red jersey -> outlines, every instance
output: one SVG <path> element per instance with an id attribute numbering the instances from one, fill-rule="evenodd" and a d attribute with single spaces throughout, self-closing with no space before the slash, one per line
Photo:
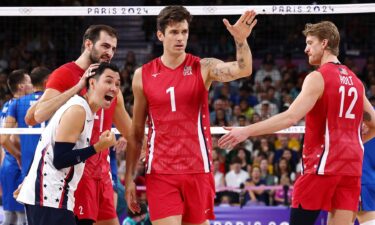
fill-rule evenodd
<path id="1" fill-rule="evenodd" d="M 85 71 L 79 67 L 75 62 L 71 62 L 65 64 L 54 70 L 50 76 L 49 76 L 46 88 L 51 88 L 57 90 L 61 93 L 71 88 L 78 83 Z M 100 179 L 108 175 L 110 170 L 110 166 L 108 160 L 109 154 L 109 150 L 107 149 L 90 157 L 86 162 L 83 176 L 87 176 L 91 177 L 95 179 Z M 112 119 L 116 104 L 117 98 L 116 98 L 108 109 L 101 109 L 96 113 L 95 118 L 90 144 L 95 144 L 99 139 L 101 133 L 106 130 L 110 130 L 112 126 Z M 81 93 L 82 94 L 86 92 L 85 88 Z"/>
<path id="2" fill-rule="evenodd" d="M 201 73 L 200 58 L 187 54 L 183 63 L 174 69 L 170 69 L 163 64 L 160 58 L 155 59 L 142 67 L 142 75 L 143 91 L 148 103 L 148 148 L 146 160 L 146 173 L 173 174 L 198 173 L 206 173 L 211 171 L 211 150 L 212 146 L 210 130 L 208 103 L 208 92 L 205 87 Z"/>
<path id="3" fill-rule="evenodd" d="M 363 98 L 364 88 L 361 82 L 353 72 L 343 65 L 331 63 L 326 63 L 318 69 L 324 80 L 324 90 L 323 94 L 306 116 L 306 127 L 303 154 L 303 173 L 313 173 L 321 175 L 337 175 L 360 176 L 362 169 L 363 147 L 361 136 L 361 125 L 363 117 Z"/>

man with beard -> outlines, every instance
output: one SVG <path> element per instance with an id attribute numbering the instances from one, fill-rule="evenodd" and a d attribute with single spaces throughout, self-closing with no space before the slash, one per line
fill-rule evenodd
<path id="1" fill-rule="evenodd" d="M 32 125 L 36 122 L 40 123 L 50 118 L 54 113 L 60 107 L 75 94 L 79 92 L 83 93 L 87 77 L 94 75 L 91 71 L 97 68 L 99 62 L 109 62 L 112 58 L 116 49 L 117 43 L 117 33 L 112 27 L 105 25 L 92 25 L 86 31 L 83 37 L 82 53 L 76 61 L 67 63 L 55 70 L 50 76 L 46 86 L 46 90 L 38 102 L 28 112 L 25 118 L 28 124 Z M 75 205 L 74 212 L 76 216 L 78 225 L 95 224 L 119 225 L 114 204 L 114 196 L 111 179 L 109 174 L 110 166 L 107 160 L 109 153 L 108 149 L 87 159 L 83 175 L 75 193 Z M 96 114 L 91 139 L 91 144 L 96 143 L 101 133 L 106 130 L 111 130 L 112 122 L 123 135 L 128 134 L 130 127 L 130 118 L 125 109 L 122 93 L 120 91 L 108 109 L 100 109 Z"/>

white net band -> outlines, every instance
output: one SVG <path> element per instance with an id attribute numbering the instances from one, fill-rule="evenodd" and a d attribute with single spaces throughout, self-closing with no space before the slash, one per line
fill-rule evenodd
<path id="1" fill-rule="evenodd" d="M 246 10 L 255 10 L 257 14 L 277 14 L 281 15 L 292 14 L 334 14 L 373 13 L 375 10 L 375 3 L 371 3 L 367 4 L 324 4 L 302 5 L 245 5 L 211 6 L 185 6 L 193 15 L 240 15 Z M 90 7 L 0 7 L 0 16 L 154 16 L 158 15 L 163 6 L 95 6 Z"/>
<path id="2" fill-rule="evenodd" d="M 44 128 L 0 128 L 0 134 L 41 134 Z M 300 134 L 305 132 L 305 127 L 303 126 L 293 126 L 286 129 L 277 132 L 275 133 L 294 134 Z M 224 134 L 229 132 L 227 131 L 221 127 L 211 127 L 211 134 Z M 112 131 L 116 133 L 117 134 L 119 134 L 119 132 L 116 128 L 112 128 Z M 146 132 L 147 134 L 147 130 L 146 128 Z"/>

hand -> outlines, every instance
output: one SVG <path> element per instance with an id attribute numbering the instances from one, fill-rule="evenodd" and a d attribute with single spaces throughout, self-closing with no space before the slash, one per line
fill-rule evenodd
<path id="1" fill-rule="evenodd" d="M 108 130 L 106 130 L 100 135 L 99 140 L 98 142 L 94 144 L 94 149 L 95 147 L 96 152 L 100 152 L 116 144 L 116 138 L 114 133 Z"/>
<path id="2" fill-rule="evenodd" d="M 116 145 L 115 143 L 114 150 L 120 152 L 121 152 L 125 151 L 127 144 L 127 140 L 123 137 L 119 137 L 119 140 L 118 138 Z"/>
<path id="3" fill-rule="evenodd" d="M 140 206 L 138 202 L 137 203 L 136 190 L 136 186 L 134 182 L 135 181 L 129 181 L 125 183 L 125 188 L 126 192 L 125 193 L 125 197 L 128 207 L 133 213 L 137 212 L 138 214 L 140 211 Z"/>
<path id="4" fill-rule="evenodd" d="M 79 90 L 80 90 L 86 87 L 87 78 L 91 76 L 96 75 L 94 74 L 96 73 L 91 71 L 94 70 L 98 68 L 99 67 L 99 63 L 94 63 L 96 64 L 91 64 L 89 67 L 82 76 L 80 80 L 77 84 L 78 88 L 79 86 Z"/>
<path id="5" fill-rule="evenodd" d="M 13 192 L 13 198 L 16 199 L 17 199 L 18 196 L 22 187 L 23 183 L 22 181 L 22 183 L 18 185 L 17 189 Z"/>
<path id="6" fill-rule="evenodd" d="M 223 19 L 223 22 L 228 30 L 231 34 L 235 40 L 237 42 L 241 43 L 245 41 L 249 36 L 254 26 L 256 25 L 257 21 L 255 18 L 256 14 L 255 11 L 251 10 L 253 11 L 247 11 L 243 14 L 241 16 L 234 25 L 231 25 L 227 19 Z"/>
<path id="7" fill-rule="evenodd" d="M 248 138 L 248 135 L 246 135 L 245 127 L 222 127 L 226 130 L 230 131 L 230 132 L 224 135 L 219 139 L 218 143 L 219 147 L 229 149 L 231 149 L 239 143 L 242 142 Z"/>

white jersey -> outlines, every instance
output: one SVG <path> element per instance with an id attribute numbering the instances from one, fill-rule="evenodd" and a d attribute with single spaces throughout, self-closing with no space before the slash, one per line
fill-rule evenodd
<path id="1" fill-rule="evenodd" d="M 73 211 L 74 205 L 74 193 L 83 173 L 85 163 L 83 162 L 70 167 L 59 170 L 56 169 L 53 164 L 54 154 L 53 149 L 55 142 L 56 129 L 63 114 L 67 109 L 74 105 L 82 106 L 86 112 L 86 116 L 84 129 L 80 135 L 73 150 L 84 148 L 89 146 L 92 131 L 94 116 L 86 100 L 81 97 L 76 95 L 69 100 L 59 109 L 56 112 L 43 132 L 39 141 L 30 170 L 25 178 L 17 200 L 22 203 L 41 206 L 65 209 Z"/>

